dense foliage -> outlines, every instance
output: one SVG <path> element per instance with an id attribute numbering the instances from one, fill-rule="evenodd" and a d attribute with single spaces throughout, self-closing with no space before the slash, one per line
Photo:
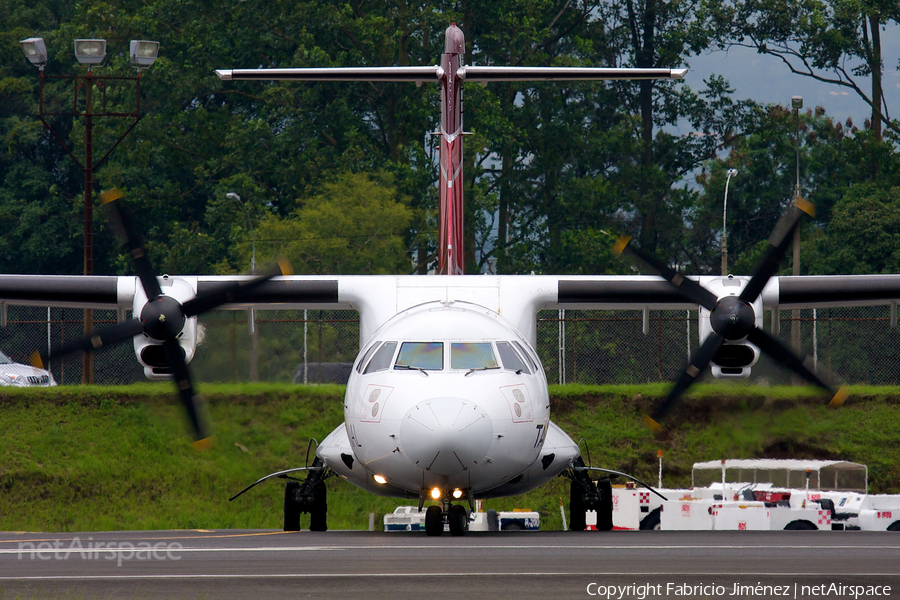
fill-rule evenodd
<path id="1" fill-rule="evenodd" d="M 898 20 L 900 2 L 803 1 L 792 12 L 776 1 L 595 0 L 387 1 L 169 0 L 77 2 L 1 0 L 0 51 L 0 273 L 81 273 L 84 174 L 38 118 L 38 73 L 21 54 L 19 39 L 43 36 L 51 57 L 45 75 L 83 74 L 70 52 L 74 38 L 107 38 L 110 60 L 97 74 L 131 76 L 126 50 L 130 39 L 160 40 L 160 59 L 142 74 L 142 120 L 96 172 L 95 192 L 120 186 L 139 217 L 154 261 L 167 273 L 229 273 L 249 270 L 254 245 L 260 262 L 283 253 L 304 273 L 423 273 L 433 266 L 437 223 L 436 148 L 429 133 L 437 129 L 439 97 L 435 86 L 387 83 L 220 82 L 213 70 L 240 67 L 426 65 L 437 63 L 447 25 L 456 21 L 466 34 L 468 64 L 675 67 L 689 65 L 692 55 L 736 44 L 751 44 L 772 60 L 795 59 L 798 72 L 850 88 L 873 106 L 872 118 L 861 128 L 816 106 L 800 114 L 801 193 L 818 205 L 816 221 L 807 224 L 804 272 L 896 272 L 896 200 L 890 191 L 900 186 L 897 123 L 887 115 L 882 86 L 881 31 Z M 621 273 L 633 268 L 610 255 L 611 240 L 621 232 L 631 233 L 642 247 L 698 273 L 718 272 L 722 197 L 728 168 L 740 170 L 730 183 L 728 234 L 731 270 L 745 273 L 794 191 L 795 120 L 792 109 L 735 98 L 727 80 L 547 84 L 520 82 L 466 86 L 467 270 L 477 273 L 493 258 L 500 273 Z M 131 268 L 99 215 L 95 215 L 96 274 L 125 273 Z M 85 119 L 60 116 L 47 119 L 61 140 L 81 161 Z M 130 124 L 129 118 L 95 118 L 95 156 L 103 156 Z M 71 81 L 46 79 L 45 111 L 71 108 Z M 110 109 L 133 110 L 134 91 L 129 82 L 107 92 Z M 860 257 L 849 257 L 843 242 L 852 239 Z"/>

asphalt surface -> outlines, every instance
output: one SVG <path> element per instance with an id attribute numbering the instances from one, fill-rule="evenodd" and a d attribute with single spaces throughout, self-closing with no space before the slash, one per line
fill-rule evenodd
<path id="1" fill-rule="evenodd" d="M 517 532 L 473 533 L 461 538 L 429 538 L 419 533 L 235 531 L 154 531 L 51 534 L 0 532 L 0 598 L 433 598 L 585 598 L 596 597 L 635 598 L 675 597 L 706 598 L 730 597 L 849 598 L 900 597 L 900 535 L 889 532 Z"/>

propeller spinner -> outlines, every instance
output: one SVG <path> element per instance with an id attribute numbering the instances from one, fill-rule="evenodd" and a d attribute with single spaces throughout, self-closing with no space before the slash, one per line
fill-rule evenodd
<path id="1" fill-rule="evenodd" d="M 709 310 L 712 332 L 690 358 L 689 362 L 663 402 L 658 406 L 652 416 L 644 416 L 647 426 L 657 432 L 662 430 L 660 422 L 680 401 L 683 394 L 706 368 L 726 341 L 747 340 L 781 364 L 832 395 L 829 406 L 835 408 L 844 404 L 847 394 L 844 387 L 836 391 L 805 366 L 792 350 L 771 334 L 756 326 L 756 314 L 752 305 L 758 299 L 769 280 L 776 272 L 803 214 L 814 215 L 814 206 L 800 198 L 791 209 L 780 219 L 768 241 L 769 245 L 751 277 L 739 296 L 727 296 L 720 299 L 697 282 L 684 276 L 642 250 L 629 247 L 630 237 L 621 237 L 612 248 L 617 257 L 625 250 L 657 271 L 676 288 L 682 297 Z"/>
<path id="2" fill-rule="evenodd" d="M 141 310 L 139 317 L 92 334 L 86 338 L 62 346 L 43 358 L 38 352 L 32 353 L 32 364 L 42 367 L 48 359 L 64 356 L 79 351 L 90 352 L 103 346 L 118 343 L 142 334 L 162 343 L 167 366 L 174 378 L 179 397 L 186 411 L 194 436 L 193 447 L 203 449 L 211 445 L 211 431 L 203 407 L 202 397 L 195 392 L 186 360 L 178 339 L 187 319 L 216 308 L 223 304 L 239 301 L 250 292 L 277 275 L 291 273 L 286 263 L 282 263 L 280 269 L 246 281 L 228 285 L 195 297 L 183 303 L 163 293 L 151 262 L 122 205 L 123 193 L 115 188 L 100 195 L 100 201 L 108 219 L 117 236 L 132 258 L 139 280 L 148 300 Z"/>

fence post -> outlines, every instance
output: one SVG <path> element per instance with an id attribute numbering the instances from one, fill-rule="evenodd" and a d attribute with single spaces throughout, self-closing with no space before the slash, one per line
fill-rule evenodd
<path id="1" fill-rule="evenodd" d="M 577 362 L 578 352 L 577 348 L 578 336 L 578 315 L 576 310 L 576 315 L 573 321 L 573 383 L 577 383 Z"/>
<path id="2" fill-rule="evenodd" d="M 687 360 L 690 361 L 691 351 L 691 340 L 690 317 L 690 310 L 686 310 L 686 323 L 687 345 Z"/>
<path id="3" fill-rule="evenodd" d="M 307 340 L 308 334 L 308 312 L 305 308 L 303 312 L 304 316 L 304 336 L 303 359 L 303 381 L 304 385 L 308 384 L 308 361 L 307 363 L 308 350 Z"/>
<path id="4" fill-rule="evenodd" d="M 817 372 L 818 355 L 817 334 L 817 309 L 813 308 L 813 358 L 814 372 Z"/>
<path id="5" fill-rule="evenodd" d="M 663 323 L 662 312 L 658 310 L 658 367 L 659 381 L 663 381 L 662 353 L 662 329 Z"/>
<path id="6" fill-rule="evenodd" d="M 255 317 L 255 309 L 251 307 L 248 310 L 248 324 L 250 339 L 250 380 L 253 382 L 259 382 L 258 361 L 258 334 Z"/>
<path id="7" fill-rule="evenodd" d="M 558 312 L 559 321 L 558 326 L 559 333 L 558 362 L 558 372 L 559 370 L 558 380 L 561 385 L 566 383 L 565 370 L 565 309 L 560 309 Z"/>

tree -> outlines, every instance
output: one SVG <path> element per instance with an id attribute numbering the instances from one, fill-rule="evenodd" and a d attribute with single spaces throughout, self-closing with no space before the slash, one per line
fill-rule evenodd
<path id="1" fill-rule="evenodd" d="M 808 255 L 808 260 L 812 261 L 814 272 L 825 274 L 852 274 L 895 273 L 900 272 L 900 187 L 886 188 L 870 183 L 862 183 L 851 186 L 844 197 L 834 207 L 833 218 Z"/>
<path id="2" fill-rule="evenodd" d="M 883 125 L 900 134 L 900 123 L 890 120 L 883 84 L 882 31 L 888 23 L 900 24 L 900 3 L 895 0 L 804 0 L 793 2 L 781 0 L 708 0 L 708 9 L 716 26 L 716 39 L 720 47 L 745 46 L 780 59 L 793 73 L 850 89 L 871 107 L 870 125 L 876 140 L 881 141 Z M 868 87 L 863 80 L 867 77 L 871 78 Z"/>
<path id="3" fill-rule="evenodd" d="M 271 214 L 260 222 L 256 232 L 257 253 L 260 260 L 273 262 L 280 257 L 288 258 L 297 274 L 406 274 L 412 270 L 405 240 L 405 232 L 413 218 L 408 199 L 398 194 L 391 175 L 382 172 L 371 174 L 346 174 L 333 183 L 326 184 L 322 193 L 311 198 L 301 199 L 299 208 L 286 218 Z M 244 244 L 245 253 L 250 249 Z"/>

